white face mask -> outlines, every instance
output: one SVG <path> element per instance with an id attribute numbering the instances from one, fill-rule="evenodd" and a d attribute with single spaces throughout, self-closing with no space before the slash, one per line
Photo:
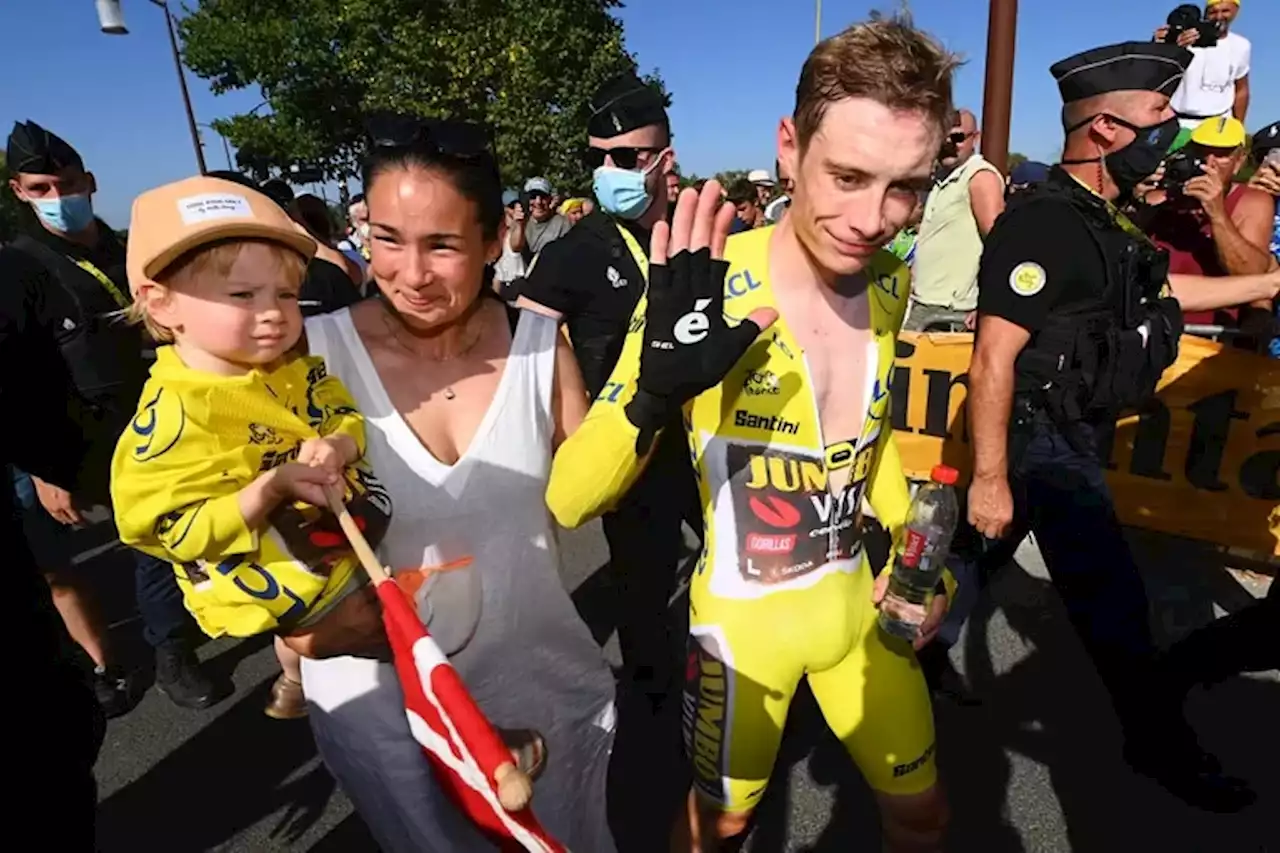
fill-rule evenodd
<path id="1" fill-rule="evenodd" d="M 358 234 L 362 240 L 367 239 L 370 233 L 371 228 L 369 223 L 366 222 L 359 225 L 357 231 Z"/>

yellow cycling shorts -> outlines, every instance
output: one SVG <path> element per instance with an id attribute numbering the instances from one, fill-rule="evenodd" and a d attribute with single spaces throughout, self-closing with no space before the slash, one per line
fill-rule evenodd
<path id="1" fill-rule="evenodd" d="M 729 813 L 749 812 L 759 803 L 773 770 L 791 701 L 801 678 L 806 677 L 830 729 L 837 735 L 873 790 L 884 795 L 920 794 L 936 784 L 935 737 L 929 692 L 911 646 L 880 632 L 871 598 L 872 577 L 864 558 L 859 571 L 832 573 L 808 589 L 781 591 L 753 600 L 719 598 L 694 581 L 683 712 L 685 739 L 698 795 Z"/>

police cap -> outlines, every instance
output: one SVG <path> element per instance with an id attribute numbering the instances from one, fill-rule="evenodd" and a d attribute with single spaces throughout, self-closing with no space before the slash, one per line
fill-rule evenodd
<path id="1" fill-rule="evenodd" d="M 7 168 L 11 173 L 44 174 L 54 175 L 66 169 L 72 168 L 83 171 L 83 162 L 77 151 L 63 139 L 32 121 L 16 122 L 7 140 L 6 153 Z"/>
<path id="2" fill-rule="evenodd" d="M 654 87 L 646 83 L 633 73 L 622 73 L 604 83 L 590 100 L 591 115 L 588 124 L 588 135 L 599 138 L 611 138 L 645 126 L 656 125 L 669 127 L 664 96 Z"/>
<path id="3" fill-rule="evenodd" d="M 1064 104 L 1118 91 L 1149 91 L 1172 96 L 1194 55 L 1188 50 L 1173 44 L 1150 42 L 1126 42 L 1083 52 L 1054 64 L 1050 70 L 1058 84 Z"/>

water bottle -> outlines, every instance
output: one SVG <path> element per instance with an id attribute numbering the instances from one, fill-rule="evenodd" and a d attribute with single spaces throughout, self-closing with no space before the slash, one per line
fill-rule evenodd
<path id="1" fill-rule="evenodd" d="M 908 511 L 902 543 L 897 550 L 888 589 L 880 607 L 879 622 L 882 629 L 889 634 L 910 641 L 915 639 L 932 601 L 937 583 L 941 576 L 959 520 L 959 506 L 954 487 L 959 473 L 953 468 L 939 464 L 932 469 L 930 482 L 919 489 Z"/>

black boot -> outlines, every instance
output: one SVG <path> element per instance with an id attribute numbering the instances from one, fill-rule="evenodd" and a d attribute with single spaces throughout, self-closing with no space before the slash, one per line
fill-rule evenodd
<path id="1" fill-rule="evenodd" d="M 1124 758 L 1134 771 L 1153 780 L 1170 793 L 1192 806 L 1209 812 L 1232 813 L 1244 809 L 1255 801 L 1256 795 L 1245 781 L 1224 775 L 1216 758 L 1202 749 L 1190 727 L 1179 718 L 1172 717 L 1162 721 L 1154 717 L 1150 725 L 1138 734 L 1132 729 L 1126 732 Z"/>
<path id="2" fill-rule="evenodd" d="M 128 677 L 116 667 L 95 667 L 92 677 L 92 685 L 96 699 L 100 705 L 106 718 L 115 718 L 128 712 L 132 707 L 132 695 Z"/>
<path id="3" fill-rule="evenodd" d="M 186 643 L 179 641 L 168 641 L 156 648 L 156 685 L 159 691 L 180 707 L 199 710 L 208 708 L 224 698 L 224 691 L 220 691 L 202 670 L 193 650 Z"/>

